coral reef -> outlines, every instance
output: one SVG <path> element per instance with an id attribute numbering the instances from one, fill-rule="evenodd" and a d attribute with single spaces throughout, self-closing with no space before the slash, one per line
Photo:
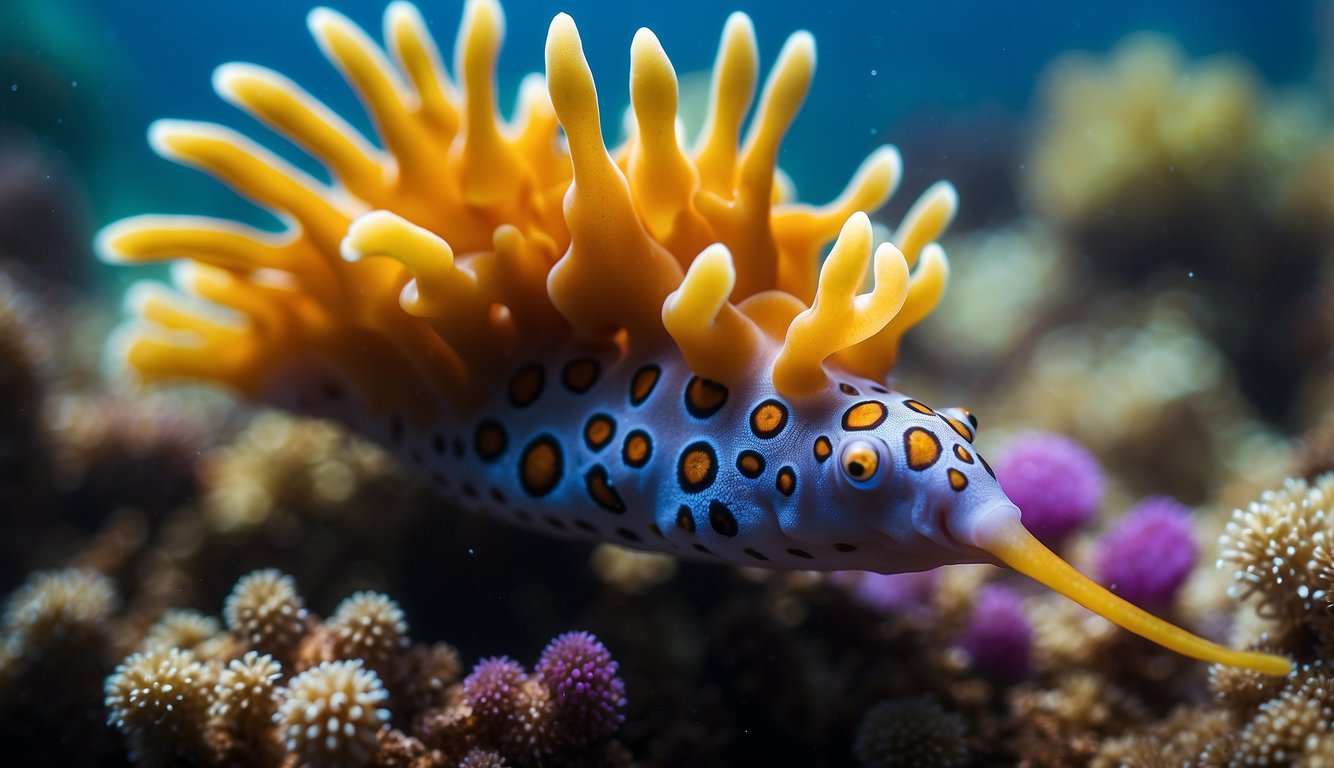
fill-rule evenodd
<path id="1" fill-rule="evenodd" d="M 867 711 L 858 729 L 853 751 L 862 768 L 959 768 L 969 764 L 969 754 L 965 741 L 965 725 L 959 717 L 945 712 L 937 701 L 926 697 L 887 700 L 877 704 Z"/>

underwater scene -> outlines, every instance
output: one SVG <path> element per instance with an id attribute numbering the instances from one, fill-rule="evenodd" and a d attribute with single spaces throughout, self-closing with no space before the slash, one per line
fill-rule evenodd
<path id="1" fill-rule="evenodd" d="M 349 768 L 1083 766 L 1334 766 L 1334 2 L 912 3 L 621 3 L 479 0 L 185 3 L 162 0 L 6 0 L 0 17 L 0 764 L 31 766 L 261 766 Z"/>

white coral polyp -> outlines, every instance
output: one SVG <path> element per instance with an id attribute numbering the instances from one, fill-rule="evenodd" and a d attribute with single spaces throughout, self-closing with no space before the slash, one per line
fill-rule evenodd
<path id="1" fill-rule="evenodd" d="M 287 752 L 297 758 L 299 765 L 326 768 L 356 768 L 370 764 L 377 746 L 377 734 L 389 719 L 389 711 L 380 706 L 389 697 L 378 676 L 358 660 L 325 662 L 298 675 L 291 681 L 277 716 Z"/>

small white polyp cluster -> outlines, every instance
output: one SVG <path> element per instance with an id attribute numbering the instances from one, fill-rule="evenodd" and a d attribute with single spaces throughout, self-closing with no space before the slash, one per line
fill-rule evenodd
<path id="1" fill-rule="evenodd" d="M 353 768 L 367 765 L 375 753 L 378 733 L 389 717 L 389 711 L 379 706 L 389 697 L 376 673 L 364 667 L 361 660 L 325 662 L 296 676 L 291 681 L 277 717 L 287 753 L 297 756 L 299 765 L 335 768 Z"/>

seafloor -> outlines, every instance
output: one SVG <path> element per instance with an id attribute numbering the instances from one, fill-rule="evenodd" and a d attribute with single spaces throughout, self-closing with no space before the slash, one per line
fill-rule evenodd
<path id="1" fill-rule="evenodd" d="M 251 406 L 204 387 L 142 389 L 103 371 L 103 346 L 119 307 L 88 286 L 89 239 L 79 178 L 42 141 L 13 126 L 0 135 L 0 588 L 8 595 L 0 628 L 0 747 L 7 765 L 295 765 L 273 722 L 318 722 L 320 695 L 360 696 L 371 735 L 346 765 L 831 766 L 1334 766 L 1334 606 L 1334 318 L 1334 82 L 1275 92 L 1238 59 L 1189 59 L 1170 40 L 1145 34 L 1100 54 L 1073 54 L 1051 64 L 1010 163 L 982 162 L 956 180 L 966 206 L 974 184 L 1014 201 L 1008 223 L 978 227 L 965 217 L 944 242 L 954 269 L 949 295 L 935 315 L 909 337 L 896 385 L 938 403 L 966 403 L 982 420 L 980 443 L 1012 496 L 1029 498 L 1025 518 L 1080 567 L 1190 629 L 1232 645 L 1262 648 L 1294 657 L 1299 667 L 1288 680 L 1206 665 L 1162 650 L 999 568 L 962 566 L 911 577 L 773 572 L 708 565 L 547 539 L 449 509 L 384 453 L 337 426 Z M 553 705 L 574 664 L 598 696 L 578 712 Z M 144 717 L 149 689 L 175 703 Z"/>

